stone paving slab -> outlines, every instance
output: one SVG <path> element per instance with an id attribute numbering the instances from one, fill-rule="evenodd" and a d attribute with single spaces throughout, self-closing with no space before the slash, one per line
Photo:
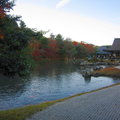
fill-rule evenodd
<path id="1" fill-rule="evenodd" d="M 49 107 L 45 110 L 37 113 L 30 118 L 26 120 L 120 120 L 120 85 L 118 85 L 116 86 L 98 91 L 96 92 L 91 93 L 76 97 L 70 99 L 63 102 L 58 103 Z"/>

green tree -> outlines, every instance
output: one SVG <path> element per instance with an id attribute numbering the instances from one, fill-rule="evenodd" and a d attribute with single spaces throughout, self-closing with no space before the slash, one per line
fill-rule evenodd
<path id="1" fill-rule="evenodd" d="M 20 23 L 20 27 L 21 29 L 25 29 L 26 27 L 26 26 L 25 22 L 21 20 Z"/>
<path id="2" fill-rule="evenodd" d="M 76 54 L 76 50 L 74 45 L 73 44 L 71 39 L 69 38 L 67 38 L 64 42 L 65 49 L 66 53 L 66 57 L 68 58 L 72 58 L 75 57 Z"/>
<path id="3" fill-rule="evenodd" d="M 60 48 L 64 45 L 63 41 L 64 39 L 61 34 L 57 34 L 59 35 L 56 35 L 55 39 L 57 42 L 59 48 L 60 46 Z"/>
<path id="4" fill-rule="evenodd" d="M 10 15 L 6 15 L 2 18 L 0 18 L 0 29 L 1 33 L 3 36 L 4 37 L 0 38 L 0 73 L 1 73 L 8 76 L 14 76 L 16 74 L 21 75 L 19 76 L 25 75 L 29 72 L 31 65 L 29 62 L 28 56 L 29 56 L 26 51 L 28 44 L 29 37 L 26 34 L 22 29 L 18 27 L 17 21 L 19 20 L 19 17 L 13 17 Z M 8 3 L 10 5 L 11 1 L 10 3 L 9 0 L 2 0 L 1 4 L 0 5 L 3 6 Z M 6 9 L 8 8 L 3 8 L 3 9 L 6 14 Z"/>
<path id="5" fill-rule="evenodd" d="M 65 52 L 64 40 L 63 36 L 61 34 L 57 34 L 59 35 L 56 35 L 55 39 L 57 42 L 58 49 L 57 53 L 62 57 L 66 56 L 65 55 L 66 50 Z"/>
<path id="6" fill-rule="evenodd" d="M 87 56 L 88 54 L 88 52 L 86 48 L 82 45 L 78 44 L 76 47 L 76 57 L 78 58 L 82 58 Z"/>

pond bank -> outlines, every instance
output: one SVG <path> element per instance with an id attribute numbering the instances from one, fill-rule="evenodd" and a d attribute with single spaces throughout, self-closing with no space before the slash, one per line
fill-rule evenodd
<path id="1" fill-rule="evenodd" d="M 78 66 L 71 64 L 65 63 L 61 61 L 62 62 L 51 63 L 47 63 L 41 64 L 32 72 L 30 77 L 21 79 L 23 78 L 18 79 L 17 77 L 13 79 L 5 78 L 1 76 L 0 77 L 0 110 L 6 110 L 16 108 L 23 107 L 27 105 L 31 105 L 45 102 L 64 98 L 73 95 L 80 93 L 86 92 L 100 88 L 114 84 L 120 82 L 120 79 L 111 78 L 107 77 L 91 77 L 91 79 L 82 77 L 82 72 L 91 69 L 86 66 L 81 68 Z"/>
<path id="2" fill-rule="evenodd" d="M 93 120 L 117 120 L 120 118 L 119 113 L 120 109 L 119 105 L 120 103 L 119 98 L 120 100 L 120 86 L 118 85 L 119 86 L 110 87 L 106 89 L 99 90 L 99 91 L 92 92 L 88 94 L 83 94 L 85 95 L 75 97 L 60 103 L 54 105 L 41 112 L 39 112 L 35 114 L 31 117 L 28 119 L 25 120 L 29 120 L 64 120 L 68 119 L 73 120 Z"/>
<path id="3" fill-rule="evenodd" d="M 53 101 L 47 102 L 40 104 L 28 106 L 21 108 L 11 110 L 1 111 L 0 112 L 0 120 L 24 120 L 31 115 L 39 111 L 41 111 L 50 106 L 59 102 L 64 102 L 62 101 L 68 100 L 75 97 L 87 94 L 89 95 L 89 93 L 92 93 L 103 90 L 107 88 L 111 88 L 115 86 L 119 86 L 120 84 L 120 83 L 119 83 L 106 87 L 91 91 L 90 92 L 82 93 L 72 96 L 62 99 Z M 48 120 L 47 118 L 46 120 Z"/>
<path id="4" fill-rule="evenodd" d="M 112 77 L 116 77 L 120 78 L 120 69 L 119 68 L 111 67 L 107 67 L 109 68 L 104 68 L 100 70 L 93 71 L 91 74 L 91 76 L 99 77 L 100 76 L 105 76 Z"/>

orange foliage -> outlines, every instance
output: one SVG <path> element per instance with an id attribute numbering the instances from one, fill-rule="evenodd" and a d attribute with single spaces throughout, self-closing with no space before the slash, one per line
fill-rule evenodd
<path id="1" fill-rule="evenodd" d="M 73 40 L 73 45 L 76 46 L 79 44 L 78 42 L 74 41 Z"/>
<path id="2" fill-rule="evenodd" d="M 33 51 L 32 54 L 34 56 L 40 56 L 41 54 L 40 50 L 38 49 L 37 49 Z"/>
<path id="3" fill-rule="evenodd" d="M 84 42 L 79 43 L 84 46 L 84 47 L 88 49 L 86 50 L 90 53 L 93 53 L 94 51 L 95 50 L 93 45 L 91 44 L 86 43 Z"/>
<path id="4" fill-rule="evenodd" d="M 49 48 L 56 50 L 58 46 L 57 45 L 57 41 L 55 40 L 49 39 L 49 45 L 48 43 Z"/>
<path id="5" fill-rule="evenodd" d="M 120 77 L 120 69 L 112 67 L 107 67 L 109 68 L 105 68 L 101 70 L 94 71 L 93 74 L 96 74 L 97 72 L 98 75 L 107 76 Z"/>
<path id="6" fill-rule="evenodd" d="M 107 67 L 109 68 L 105 68 L 99 71 L 103 72 L 107 72 L 105 73 L 110 72 L 111 72 L 111 73 L 115 71 L 120 73 L 120 69 L 112 67 Z"/>
<path id="7" fill-rule="evenodd" d="M 42 54 L 40 50 L 40 46 L 41 46 L 39 42 L 35 40 L 31 41 L 29 45 L 31 49 L 32 47 L 32 52 L 31 53 L 33 57 L 36 61 L 39 61 Z"/>
<path id="8" fill-rule="evenodd" d="M 36 41 L 30 43 L 30 47 L 34 49 L 40 48 L 40 43 Z"/>
<path id="9" fill-rule="evenodd" d="M 4 37 L 4 35 L 0 34 L 0 39 L 3 39 Z"/>
<path id="10" fill-rule="evenodd" d="M 56 40 L 48 39 L 49 41 L 48 47 L 49 48 L 45 49 L 45 56 L 48 58 L 57 58 L 58 57 L 57 52 L 58 49 L 57 42 Z"/>
<path id="11" fill-rule="evenodd" d="M 41 45 L 40 41 L 38 41 L 33 39 L 30 44 L 30 46 L 32 49 L 32 55 L 35 60 L 41 60 L 43 58 L 54 59 L 61 58 L 61 55 L 59 53 L 59 48 L 56 40 L 54 40 L 50 38 L 48 40 L 48 46 L 46 48 L 42 48 Z M 92 53 L 94 51 L 94 47 L 93 45 L 82 42 L 80 43 L 75 41 L 71 42 L 69 42 L 65 41 L 64 43 L 66 48 L 68 49 L 68 48 L 70 49 L 75 46 L 75 47 L 79 45 L 80 44 L 84 46 L 87 50 L 88 53 Z"/>

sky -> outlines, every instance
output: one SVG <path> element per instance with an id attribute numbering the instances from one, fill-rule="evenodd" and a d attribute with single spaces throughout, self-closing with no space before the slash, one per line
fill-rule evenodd
<path id="1" fill-rule="evenodd" d="M 64 38 L 70 38 L 74 41 L 79 41 L 77 42 L 83 41 L 94 44 L 95 45 L 111 45 L 113 42 L 114 38 L 120 38 L 120 0 L 16 0 L 15 2 L 15 6 L 11 12 L 11 14 L 18 15 L 22 16 L 22 20 L 26 23 L 27 27 L 34 28 L 38 30 L 50 31 L 45 35 L 48 36 L 52 33 L 56 35 L 57 34 L 62 34 Z"/>

